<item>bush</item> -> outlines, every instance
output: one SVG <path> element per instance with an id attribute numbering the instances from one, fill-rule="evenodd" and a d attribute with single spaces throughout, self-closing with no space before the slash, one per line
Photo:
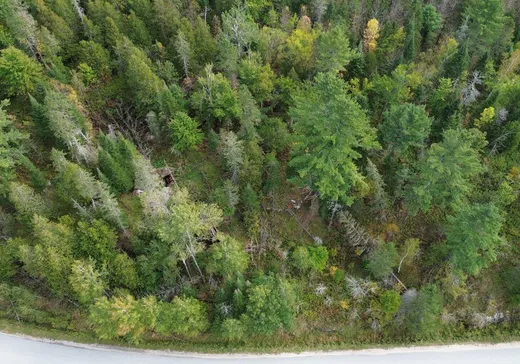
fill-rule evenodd
<path id="1" fill-rule="evenodd" d="M 382 311 L 386 314 L 393 314 L 397 312 L 400 306 L 401 302 L 401 298 L 398 292 L 391 290 L 384 292 L 382 296 L 380 298 L 380 302 Z"/>
<path id="2" fill-rule="evenodd" d="M 94 305 L 90 306 L 90 314 L 89 319 L 93 326 L 95 332 L 100 339 L 111 339 L 119 337 L 123 337 L 134 343 L 138 343 L 145 332 L 154 328 L 156 323 L 157 313 L 157 304 L 154 297 L 147 297 L 140 300 L 136 300 L 130 295 L 125 295 L 120 297 L 116 296 L 109 299 L 104 297 L 96 301 Z"/>
<path id="3" fill-rule="evenodd" d="M 0 85 L 2 90 L 1 92 L 7 97 L 19 95 L 25 95 L 33 91 L 42 75 L 41 66 L 22 51 L 13 47 L 9 47 L 1 51 L 0 64 Z"/>
<path id="4" fill-rule="evenodd" d="M 295 315 L 295 293 L 291 284 L 278 276 L 272 275 L 260 277 L 253 281 L 247 293 L 247 300 L 245 318 L 247 321 L 248 329 L 253 332 L 265 335 L 270 335 L 278 330 L 283 328 L 288 330 L 292 329 Z"/>
<path id="5" fill-rule="evenodd" d="M 243 322 L 237 319 L 227 319 L 222 322 L 220 329 L 222 337 L 230 341 L 235 342 L 240 341 L 244 338 L 245 334 L 245 328 Z"/>
<path id="6" fill-rule="evenodd" d="M 187 298 L 175 297 L 171 303 L 167 303 L 163 302 L 159 303 L 159 308 L 157 328 L 157 332 L 166 335 L 177 334 L 189 337 L 193 337 L 206 330 L 209 326 L 209 322 L 206 310 L 204 304 L 196 299 L 189 297 Z"/>
<path id="7" fill-rule="evenodd" d="M 315 246 L 304 247 L 300 246 L 295 249 L 292 255 L 293 265 L 301 270 L 311 270 L 319 272 L 323 271 L 325 269 L 328 259 L 328 252 L 326 247 L 321 246 L 313 247 Z"/>
<path id="8" fill-rule="evenodd" d="M 380 279 L 385 277 L 391 274 L 393 270 L 398 264 L 399 256 L 395 247 L 393 243 L 386 243 L 377 248 L 371 255 L 368 262 L 367 267 L 370 272 L 375 278 Z"/>

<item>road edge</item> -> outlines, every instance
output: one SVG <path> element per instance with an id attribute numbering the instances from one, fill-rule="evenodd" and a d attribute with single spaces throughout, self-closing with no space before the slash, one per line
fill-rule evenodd
<path id="1" fill-rule="evenodd" d="M 41 337 L 35 337 L 23 334 L 8 333 L 0 331 L 0 336 L 7 336 L 14 337 L 51 344 L 90 350 L 132 353 L 159 356 L 187 358 L 216 359 L 243 359 L 266 358 L 303 357 L 326 356 L 373 355 L 377 356 L 382 355 L 423 352 L 450 352 L 501 349 L 520 349 L 520 341 L 509 342 L 505 343 L 471 343 L 439 345 L 410 346 L 406 347 L 382 348 L 368 348 L 366 349 L 307 351 L 297 353 L 285 352 L 275 354 L 271 353 L 262 354 L 230 353 L 225 354 L 205 353 L 152 349 L 141 349 L 111 345 L 99 344 L 91 344 L 79 343 L 71 341 L 50 339 Z"/>

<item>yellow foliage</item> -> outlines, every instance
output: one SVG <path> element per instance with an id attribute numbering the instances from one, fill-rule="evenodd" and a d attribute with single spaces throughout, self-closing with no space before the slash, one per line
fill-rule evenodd
<path id="1" fill-rule="evenodd" d="M 451 37 L 447 37 L 442 40 L 440 44 L 439 51 L 439 56 L 444 59 L 449 57 L 451 56 L 458 51 L 458 43 L 455 39 Z"/>
<path id="2" fill-rule="evenodd" d="M 377 19 L 372 19 L 368 21 L 368 22 L 364 32 L 364 37 L 363 35 L 364 41 L 363 46 L 365 52 L 371 52 L 376 50 L 377 46 L 377 40 L 379 37 L 379 23 Z"/>
<path id="3" fill-rule="evenodd" d="M 287 49 L 286 54 L 287 59 L 300 71 L 305 71 L 309 69 L 311 65 L 313 50 L 314 37 L 313 33 L 297 27 L 289 37 L 286 42 Z"/>
<path id="4" fill-rule="evenodd" d="M 296 28 L 302 30 L 306 32 L 310 32 L 312 27 L 312 23 L 311 19 L 307 16 L 306 17 L 305 15 L 301 17 L 297 24 Z"/>
<path id="5" fill-rule="evenodd" d="M 520 66 L 520 48 L 515 50 L 509 58 L 503 62 L 499 70 L 499 74 L 501 78 L 504 78 L 512 75 Z"/>
<path id="6" fill-rule="evenodd" d="M 516 166 L 512 167 L 508 175 L 509 180 L 510 179 L 514 179 L 519 177 L 520 175 L 520 168 Z"/>
<path id="7" fill-rule="evenodd" d="M 350 304 L 347 300 L 344 300 L 340 301 L 340 306 L 344 309 L 348 309 L 350 305 Z"/>
<path id="8" fill-rule="evenodd" d="M 400 232 L 400 229 L 398 225 L 394 223 L 389 223 L 388 225 L 387 223 L 386 229 L 387 233 L 392 234 L 396 234 Z"/>
<path id="9" fill-rule="evenodd" d="M 495 116 L 495 109 L 492 107 L 488 107 L 490 108 L 485 108 L 483 112 L 481 114 L 480 118 L 475 120 L 474 125 L 478 128 L 484 127 L 488 125 L 488 124 L 492 122 Z"/>
<path id="10" fill-rule="evenodd" d="M 329 269 L 329 271 L 330 275 L 334 277 L 338 268 L 337 266 L 331 266 Z"/>

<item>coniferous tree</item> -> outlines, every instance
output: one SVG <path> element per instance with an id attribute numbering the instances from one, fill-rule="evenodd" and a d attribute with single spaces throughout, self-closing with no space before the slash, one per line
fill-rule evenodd
<path id="1" fill-rule="evenodd" d="M 451 262 L 456 269 L 466 274 L 477 275 L 483 269 L 489 266 L 489 264 L 497 260 L 499 248 L 505 243 L 499 234 L 504 220 L 496 206 L 489 204 L 461 204 L 455 210 L 455 215 L 447 218 L 446 236 Z"/>
<path id="2" fill-rule="evenodd" d="M 422 1 L 418 0 L 412 0 L 410 9 L 407 17 L 405 45 L 404 56 L 407 61 L 413 61 L 416 57 L 420 51 L 421 43 L 421 31 L 423 27 Z"/>
<path id="3" fill-rule="evenodd" d="M 418 173 L 412 177 L 410 189 L 405 196 L 412 215 L 420 210 L 427 212 L 433 207 L 452 208 L 463 204 L 467 196 L 473 187 L 472 179 L 484 170 L 480 160 L 479 151 L 486 143 L 481 132 L 475 129 L 446 130 L 443 135 L 443 141 L 432 145 L 423 159 L 417 162 L 416 166 Z"/>
<path id="4" fill-rule="evenodd" d="M 366 150 L 379 147 L 375 137 L 375 131 L 369 124 L 364 111 L 357 102 L 347 95 L 344 82 L 331 73 L 318 75 L 315 80 L 315 84 L 307 87 L 306 91 L 295 96 L 295 106 L 289 110 L 294 122 L 294 128 L 296 132 L 292 159 L 289 165 L 296 170 L 299 175 L 293 179 L 301 184 L 307 185 L 320 193 L 323 198 L 350 204 L 354 201 L 356 192 L 364 189 L 365 184 L 363 176 L 358 171 L 354 161 L 361 157 L 359 150 Z"/>

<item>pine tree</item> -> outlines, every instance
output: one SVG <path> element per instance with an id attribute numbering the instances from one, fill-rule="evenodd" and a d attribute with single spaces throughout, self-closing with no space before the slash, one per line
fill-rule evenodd
<path id="1" fill-rule="evenodd" d="M 375 131 L 369 124 L 364 111 L 346 92 L 346 87 L 343 81 L 332 74 L 320 74 L 316 77 L 314 85 L 307 87 L 305 91 L 296 95 L 294 105 L 289 112 L 294 121 L 295 136 L 294 140 L 293 155 L 289 165 L 297 171 L 298 176 L 292 179 L 300 184 L 306 185 L 319 192 L 323 198 L 350 204 L 355 200 L 354 195 L 366 185 L 354 162 L 361 157 L 359 150 L 367 150 L 380 147 L 375 139 Z"/>
<path id="2" fill-rule="evenodd" d="M 220 136 L 220 143 L 219 150 L 225 162 L 226 166 L 228 170 L 231 175 L 231 178 L 234 183 L 238 183 L 238 177 L 240 169 L 243 164 L 244 158 L 244 150 L 243 141 L 237 139 L 236 134 L 231 131 L 221 131 Z"/>
<path id="3" fill-rule="evenodd" d="M 483 134 L 476 129 L 456 129 L 443 132 L 443 142 L 432 144 L 425 157 L 416 163 L 417 174 L 411 177 L 411 185 L 405 197 L 408 206 L 411 214 L 415 214 L 420 210 L 427 213 L 432 207 L 453 208 L 464 203 L 466 198 L 473 188 L 472 179 L 484 170 L 480 159 L 479 150 L 486 144 Z"/>
<path id="4" fill-rule="evenodd" d="M 69 277 L 69 282 L 72 290 L 78 302 L 84 305 L 88 305 L 92 303 L 104 293 L 105 285 L 101 278 L 101 274 L 95 269 L 93 261 L 82 261 L 76 260 L 72 263 L 71 274 Z"/>
<path id="5" fill-rule="evenodd" d="M 422 2 L 418 0 L 412 0 L 411 8 L 407 17 L 406 32 L 404 55 L 405 60 L 409 61 L 413 61 L 417 56 L 420 51 L 422 38 L 421 31 L 423 27 Z"/>
<path id="6" fill-rule="evenodd" d="M 0 196 L 7 194 L 9 183 L 15 176 L 14 170 L 17 163 L 17 158 L 19 154 L 18 149 L 21 145 L 22 141 L 28 137 L 19 131 L 14 127 L 12 118 L 7 113 L 6 108 L 10 105 L 8 100 L 0 101 Z"/>
<path id="7" fill-rule="evenodd" d="M 11 182 L 10 187 L 9 199 L 14 206 L 19 215 L 19 219 L 24 222 L 29 223 L 32 219 L 34 215 L 47 216 L 49 215 L 50 211 L 48 204 L 41 195 L 37 193 L 30 187 L 24 184 L 16 182 Z"/>
<path id="8" fill-rule="evenodd" d="M 393 105 L 390 110 L 384 113 L 385 120 L 381 127 L 381 131 L 383 139 L 389 150 L 399 156 L 406 156 L 408 152 L 414 148 L 422 148 L 426 139 L 429 135 L 432 123 L 432 119 L 427 114 L 424 106 L 417 106 L 410 103 Z"/>
<path id="9" fill-rule="evenodd" d="M 334 26 L 329 31 L 323 32 L 319 35 L 316 45 L 316 70 L 319 72 L 330 72 L 335 73 L 346 70 L 344 69 L 355 56 L 355 52 L 349 47 L 349 40 L 346 34 L 346 30 L 342 27 L 338 26 Z"/>
<path id="10" fill-rule="evenodd" d="M 437 11 L 435 7 L 431 4 L 426 4 L 422 10 L 422 29 L 421 33 L 424 44 L 426 49 L 433 46 L 435 41 L 439 35 L 443 25 L 443 20 L 441 16 Z"/>
<path id="11" fill-rule="evenodd" d="M 179 59 L 182 65 L 185 77 L 189 77 L 189 70 L 191 63 L 192 52 L 190 47 L 190 43 L 186 39 L 182 31 L 179 31 L 175 40 L 175 44 Z"/>
<path id="12" fill-rule="evenodd" d="M 177 112 L 174 118 L 170 121 L 169 126 L 173 147 L 171 148 L 175 151 L 181 152 L 195 149 L 203 142 L 203 135 L 199 128 L 198 122 L 189 117 L 185 112 Z"/>
<path id="13" fill-rule="evenodd" d="M 488 267 L 491 263 L 497 260 L 499 248 L 504 245 L 504 241 L 500 234 L 504 220 L 496 206 L 489 204 L 460 204 L 455 210 L 455 215 L 447 217 L 446 235 L 447 243 L 450 254 L 450 260 L 455 269 L 466 274 L 474 275 L 478 275 L 481 270 Z"/>
<path id="14" fill-rule="evenodd" d="M 386 220 L 387 208 L 389 207 L 389 203 L 388 196 L 385 190 L 385 183 L 375 164 L 368 158 L 367 163 L 366 172 L 370 187 L 371 191 L 371 196 L 370 205 L 373 211 L 379 219 L 383 221 Z"/>

